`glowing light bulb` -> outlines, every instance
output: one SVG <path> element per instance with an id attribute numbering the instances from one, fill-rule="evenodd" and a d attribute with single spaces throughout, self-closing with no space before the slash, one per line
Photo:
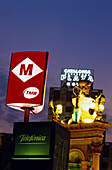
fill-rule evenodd
<path id="1" fill-rule="evenodd" d="M 59 114 L 63 113 L 62 112 L 62 105 L 60 104 L 56 106 L 56 112 Z"/>

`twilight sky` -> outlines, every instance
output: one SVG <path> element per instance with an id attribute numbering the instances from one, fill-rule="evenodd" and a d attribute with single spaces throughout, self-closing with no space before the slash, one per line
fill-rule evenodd
<path id="1" fill-rule="evenodd" d="M 95 82 L 94 83 L 94 88 L 99 89 L 103 89 L 103 92 L 106 98 L 105 109 L 104 113 L 107 115 L 107 121 L 112 125 L 112 90 L 111 92 L 112 84 L 112 24 L 112 0 L 15 0 L 1 0 L 0 3 L 0 132 L 6 132 L 12 133 L 13 126 L 13 122 L 19 121 L 23 121 L 23 113 L 9 108 L 5 105 L 6 95 L 8 80 L 9 68 L 10 70 L 11 53 L 17 51 L 47 51 L 50 53 L 48 74 L 47 83 L 46 93 L 45 106 L 43 111 L 37 115 L 31 115 L 31 121 L 40 121 L 47 120 L 47 110 L 49 95 L 49 87 L 60 87 L 60 80 L 61 68 L 83 68 L 94 69 Z M 107 141 L 112 141 L 112 127 L 107 132 Z"/>

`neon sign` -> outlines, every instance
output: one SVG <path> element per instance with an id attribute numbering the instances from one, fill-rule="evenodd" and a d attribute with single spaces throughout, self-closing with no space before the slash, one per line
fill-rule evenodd
<path id="1" fill-rule="evenodd" d="M 28 157 L 32 157 L 42 155 L 49 155 L 50 153 L 50 144 L 51 136 L 50 131 L 51 133 L 50 127 L 46 126 L 45 127 L 41 126 L 41 127 L 36 123 L 32 122 L 34 123 L 24 124 L 26 123 L 15 123 L 14 126 L 14 157 L 21 157 L 23 158 L 27 156 Z"/>
<path id="2" fill-rule="evenodd" d="M 68 86 L 66 87 L 71 87 L 78 86 L 78 81 L 83 80 L 87 80 L 93 83 L 94 81 L 94 70 L 90 69 L 68 69 L 64 68 L 66 69 L 61 69 L 61 87 Z"/>
<path id="3" fill-rule="evenodd" d="M 19 136 L 20 140 L 20 143 L 27 142 L 28 142 L 30 143 L 30 141 L 32 145 L 32 142 L 45 142 L 46 140 L 46 136 L 38 135 L 32 134 L 34 135 L 23 134 Z"/>

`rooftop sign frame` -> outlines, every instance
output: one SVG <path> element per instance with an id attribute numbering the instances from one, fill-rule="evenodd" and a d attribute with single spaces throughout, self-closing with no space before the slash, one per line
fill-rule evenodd
<path id="1" fill-rule="evenodd" d="M 82 80 L 84 80 L 82 81 L 87 80 L 93 83 L 94 81 L 94 70 L 90 69 L 86 69 L 74 68 L 62 68 L 61 71 L 61 87 L 73 87 L 78 86 L 78 81 Z"/>

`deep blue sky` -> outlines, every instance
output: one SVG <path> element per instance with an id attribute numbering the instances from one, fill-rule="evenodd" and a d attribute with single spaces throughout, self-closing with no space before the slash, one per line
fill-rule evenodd
<path id="1" fill-rule="evenodd" d="M 95 73 L 95 79 L 94 88 L 103 89 L 104 94 L 106 98 L 105 109 L 104 113 L 108 114 L 107 115 L 107 121 L 112 124 L 112 90 L 111 92 L 112 84 L 112 25 L 112 0 L 15 0 L 1 0 L 0 3 L 0 81 L 0 132 L 12 132 L 13 124 L 14 121 L 23 121 L 23 113 L 16 111 L 5 106 L 6 93 L 7 87 L 9 70 L 10 66 L 11 57 L 11 53 L 15 51 L 34 51 L 32 50 L 41 51 L 49 51 L 50 54 L 49 65 L 46 94 L 45 107 L 43 112 L 36 115 L 31 115 L 31 120 L 47 120 L 47 109 L 49 93 L 49 87 L 54 86 L 60 86 L 60 78 L 61 68 L 67 67 L 68 68 L 87 68 L 94 69 Z M 112 127 L 108 132 L 107 141 L 112 141 Z"/>

